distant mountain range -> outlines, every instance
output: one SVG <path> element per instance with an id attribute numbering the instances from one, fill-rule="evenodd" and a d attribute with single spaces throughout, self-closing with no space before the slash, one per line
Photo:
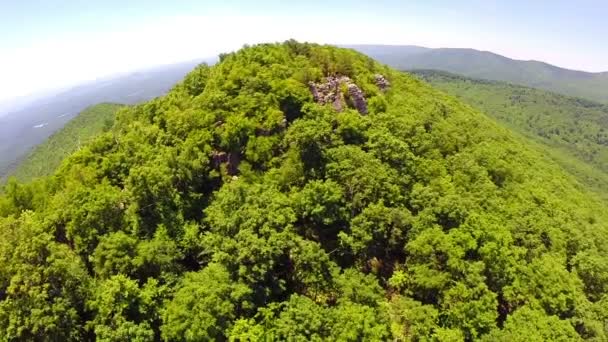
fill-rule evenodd
<path id="1" fill-rule="evenodd" d="M 21 109 L 7 113 L 0 113 L 0 179 L 4 178 L 10 171 L 15 169 L 19 163 L 34 147 L 43 142 L 50 136 L 87 107 L 97 104 L 107 102 L 126 104 L 135 104 L 164 94 L 186 75 L 190 71 L 204 60 L 197 60 L 176 64 L 163 66 L 90 82 L 46 97 L 37 97 L 27 105 L 21 104 Z"/>
<path id="2" fill-rule="evenodd" d="M 548 90 L 568 95 L 586 98 L 608 104 L 608 72 L 594 73 L 566 69 L 538 61 L 525 61 L 512 59 L 490 52 L 471 49 L 445 48 L 434 49 L 416 46 L 366 45 L 349 45 L 345 46 L 354 49 L 393 67 L 404 70 L 427 69 L 440 70 L 480 79 L 496 80 Z"/>
<path id="3" fill-rule="evenodd" d="M 28 103 L 27 99 L 21 99 L 11 104 L 12 108 L 20 108 L 7 113 L 7 104 L 0 105 L 0 180 L 19 164 L 34 147 L 44 141 L 87 107 L 100 103 L 107 102 L 126 104 L 135 104 L 164 94 L 202 60 L 170 65 L 99 80 L 75 87 L 30 97 Z M 592 73 L 565 69 L 542 62 L 514 60 L 494 53 L 469 49 L 442 48 L 438 49 L 406 45 L 349 45 L 344 47 L 355 49 L 393 67 L 403 70 L 414 70 L 431 69 L 449 72 L 477 79 L 495 80 L 537 88 L 588 99 L 608 104 L 608 73 Z"/>
<path id="4" fill-rule="evenodd" d="M 110 129 L 114 122 L 115 115 L 118 110 L 125 107 L 124 105 L 107 103 L 102 103 L 87 108 L 52 135 L 45 141 L 35 147 L 10 175 L 13 176 L 20 181 L 25 182 L 41 177 L 53 174 L 65 158 L 83 146 L 102 133 Z"/>

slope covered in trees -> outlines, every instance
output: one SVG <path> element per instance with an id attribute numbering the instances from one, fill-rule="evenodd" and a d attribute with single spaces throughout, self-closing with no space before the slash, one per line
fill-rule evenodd
<path id="1" fill-rule="evenodd" d="M 565 96 L 537 89 L 529 88 L 501 82 L 472 79 L 439 71 L 420 70 L 412 72 L 436 87 L 485 112 L 502 124 L 540 143 L 553 159 L 593 190 L 605 196 L 608 192 L 608 106 L 582 99 Z"/>
<path id="2" fill-rule="evenodd" d="M 86 108 L 101 103 L 111 103 L 132 104 L 141 103 L 165 94 L 193 68 L 200 62 L 194 61 L 162 66 L 107 78 L 98 79 L 57 93 L 52 93 L 25 103 L 21 106 L 0 110 L 0 178 L 4 178 L 13 171 L 34 148 L 45 141 Z"/>
<path id="3" fill-rule="evenodd" d="M 51 175 L 65 158 L 105 131 L 109 130 L 112 126 L 114 121 L 114 117 L 117 111 L 124 106 L 119 104 L 103 103 L 87 108 L 44 142 L 36 147 L 19 165 L 12 175 L 21 181 L 29 181 L 35 178 Z"/>
<path id="4" fill-rule="evenodd" d="M 606 340 L 608 311 L 608 228 L 604 208 L 546 159 L 480 113 L 408 75 L 387 68 L 354 51 L 291 41 L 281 44 L 263 44 L 227 54 L 214 67 L 200 66 L 164 97 L 120 111 L 112 129 L 68 158 L 54 176 L 28 184 L 9 183 L 0 202 L 0 333 L 9 340 L 94 340 L 183 341 L 222 340 L 453 341 Z M 309 82 L 327 91 L 326 76 L 341 80 L 323 100 L 344 101 L 325 105 L 315 102 Z M 365 95 L 366 111 L 362 109 L 357 89 Z"/>
<path id="5" fill-rule="evenodd" d="M 608 72 L 595 73 L 566 69 L 538 61 L 516 60 L 490 52 L 461 48 L 440 48 L 434 49 L 412 46 L 360 45 L 352 45 L 351 47 L 395 68 L 405 70 L 429 69 L 450 72 L 474 78 L 503 81 L 556 92 L 572 96 L 580 97 L 608 104 Z"/>

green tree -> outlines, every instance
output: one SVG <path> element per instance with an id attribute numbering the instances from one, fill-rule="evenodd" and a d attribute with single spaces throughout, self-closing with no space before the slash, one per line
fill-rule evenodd
<path id="1" fill-rule="evenodd" d="M 20 218 L 1 219 L 0 224 L 0 279 L 0 336 L 7 340 L 54 340 L 75 341 L 85 339 L 84 325 L 85 309 L 83 300 L 90 280 L 84 266 L 77 256 L 67 245 L 56 243 L 52 234 L 44 227 L 33 213 L 25 212 Z"/>
<path id="2" fill-rule="evenodd" d="M 495 330 L 483 338 L 484 341 L 567 341 L 579 341 L 580 337 L 569 322 L 564 320 L 560 320 L 558 316 L 547 316 L 544 312 L 531 309 L 528 307 L 522 307 L 509 316 L 502 330 Z"/>
<path id="3" fill-rule="evenodd" d="M 140 289 L 137 282 L 123 275 L 117 275 L 94 285 L 95 289 L 87 303 L 87 307 L 94 312 L 94 319 L 86 324 L 94 332 L 96 340 L 103 341 L 154 341 L 158 333 L 158 323 L 155 319 L 158 315 L 158 308 L 160 296 L 158 285 L 156 281 L 149 281 Z"/>
<path id="4" fill-rule="evenodd" d="M 241 311 L 249 309 L 250 303 L 247 298 L 252 292 L 247 286 L 233 281 L 225 268 L 217 264 L 210 264 L 200 271 L 186 274 L 182 282 L 178 287 L 173 297 L 164 310 L 163 317 L 162 335 L 164 339 L 171 340 L 196 341 L 222 339 L 234 320 L 239 317 Z"/>

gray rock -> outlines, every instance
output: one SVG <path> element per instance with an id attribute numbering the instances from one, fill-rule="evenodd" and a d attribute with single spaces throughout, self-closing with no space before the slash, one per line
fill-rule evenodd
<path id="1" fill-rule="evenodd" d="M 360 114 L 366 114 L 368 113 L 366 100 L 363 93 L 358 86 L 353 83 L 352 83 L 348 85 L 348 90 L 351 101 L 352 100 L 353 104 Z"/>
<path id="2" fill-rule="evenodd" d="M 221 165 L 226 164 L 226 170 L 228 175 L 233 176 L 237 174 L 239 165 L 241 161 L 240 155 L 236 152 L 232 152 L 228 153 L 221 151 L 213 151 L 212 156 L 213 165 L 217 170 L 221 169 Z"/>
<path id="3" fill-rule="evenodd" d="M 320 97 L 319 92 L 315 83 L 311 81 L 310 83 L 309 81 L 309 88 L 313 96 L 313 98 L 315 102 L 319 102 L 320 101 Z"/>
<path id="4" fill-rule="evenodd" d="M 340 88 L 343 85 L 347 85 L 348 91 L 348 95 L 354 107 L 362 114 L 367 114 L 367 106 L 365 98 L 362 91 L 360 89 L 349 77 L 343 76 L 331 76 L 326 77 L 325 82 L 319 83 L 309 82 L 309 88 L 314 100 L 320 104 L 331 104 L 334 109 L 338 112 L 342 112 L 348 106 Z"/>
<path id="5" fill-rule="evenodd" d="M 390 83 L 384 76 L 380 74 L 375 74 L 377 75 L 374 75 L 376 85 L 384 92 L 387 91 L 390 86 Z"/>

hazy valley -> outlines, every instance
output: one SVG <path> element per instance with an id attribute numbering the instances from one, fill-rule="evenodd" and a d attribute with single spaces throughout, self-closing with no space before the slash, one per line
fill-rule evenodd
<path id="1" fill-rule="evenodd" d="M 81 111 L 90 106 L 105 102 L 128 104 L 133 104 L 152 99 L 165 93 L 201 61 L 194 61 L 180 64 L 165 66 L 83 84 L 55 94 L 36 99 L 30 103 L 22 102 L 20 110 L 0 113 L 0 179 L 5 178 L 25 157 L 34 147 L 44 141 L 76 116 Z"/>

